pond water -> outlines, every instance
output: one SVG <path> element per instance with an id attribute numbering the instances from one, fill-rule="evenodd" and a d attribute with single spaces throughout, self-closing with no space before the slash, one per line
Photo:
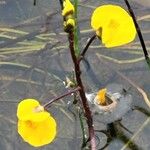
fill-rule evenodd
<path id="1" fill-rule="evenodd" d="M 17 125 L 16 110 L 18 102 L 25 98 L 33 98 L 37 99 L 43 104 L 54 97 L 67 91 L 63 83 L 66 77 L 70 77 L 72 73 L 73 67 L 68 48 L 67 36 L 63 31 L 63 22 L 60 10 L 59 1 L 53 0 L 37 0 L 36 6 L 33 6 L 33 0 L 0 0 L 0 88 L 0 150 L 32 150 L 36 149 L 43 150 L 80 150 L 82 142 L 82 134 L 78 115 L 79 111 L 78 107 L 72 105 L 73 96 L 67 97 L 57 102 L 53 103 L 49 110 L 56 119 L 58 126 L 58 131 L 56 139 L 51 144 L 38 148 L 32 147 L 23 141 L 17 132 Z M 96 92 L 99 88 L 103 88 L 112 83 L 117 83 L 124 86 L 133 97 L 132 108 L 137 108 L 129 111 L 119 122 L 114 122 L 113 125 L 116 132 L 116 136 L 107 139 L 107 135 L 99 131 L 107 129 L 108 125 L 95 120 L 94 124 L 97 137 L 97 149 L 101 148 L 107 143 L 106 149 L 113 150 L 120 150 L 138 149 L 149 150 L 150 146 L 149 142 L 150 136 L 150 111 L 143 98 L 140 92 L 126 80 L 119 75 L 117 70 L 135 83 L 146 92 L 147 96 L 150 97 L 150 71 L 145 61 L 138 36 L 135 41 L 125 46 L 109 49 L 107 49 L 96 40 L 91 45 L 86 55 L 86 59 L 91 64 L 87 70 L 87 65 L 83 61 L 82 68 L 82 78 L 84 82 L 86 93 Z M 118 4 L 127 9 L 123 0 L 103 0 L 99 1 L 93 0 L 79 0 L 79 26 L 81 31 L 80 40 L 81 50 L 84 46 L 88 39 L 93 33 L 90 26 L 90 15 L 97 6 L 104 4 Z M 137 18 L 138 23 L 141 28 L 148 52 L 150 53 L 150 0 L 134 0 L 130 2 Z M 125 128 L 129 130 L 128 132 Z"/>

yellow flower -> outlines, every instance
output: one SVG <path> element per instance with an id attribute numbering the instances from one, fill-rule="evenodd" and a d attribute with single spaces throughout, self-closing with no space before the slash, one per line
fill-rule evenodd
<path id="1" fill-rule="evenodd" d="M 53 117 L 49 115 L 51 114 L 47 112 L 46 112 L 42 106 L 41 106 L 37 100 L 31 99 L 25 99 L 19 103 L 17 110 L 18 124 L 18 132 L 24 140 L 33 146 L 38 147 L 38 146 L 42 146 L 50 143 L 51 142 L 52 142 L 56 135 L 56 123 Z"/>
<path id="2" fill-rule="evenodd" d="M 75 26 L 75 20 L 73 19 L 68 19 L 67 21 L 67 25 L 69 25 L 73 27 Z"/>
<path id="3" fill-rule="evenodd" d="M 136 29 L 132 18 L 122 7 L 115 5 L 104 5 L 95 9 L 95 10 L 92 15 L 91 21 L 91 25 L 92 27 L 96 32 L 97 36 L 101 38 L 103 44 L 105 44 L 105 46 L 109 48 L 110 47 L 120 46 L 124 44 L 126 44 L 134 40 L 134 39 L 136 35 Z"/>
<path id="4" fill-rule="evenodd" d="M 62 11 L 62 15 L 65 16 L 69 15 L 74 13 L 74 7 L 70 1 L 71 0 L 64 0 L 63 5 L 64 9 Z"/>
<path id="5" fill-rule="evenodd" d="M 74 27 L 75 25 L 75 20 L 73 19 L 69 19 L 66 21 L 64 21 L 64 31 L 67 32 L 71 31 Z"/>
<path id="6" fill-rule="evenodd" d="M 99 90 L 95 98 L 98 104 L 103 105 L 107 104 L 106 103 L 106 93 L 107 89 L 105 88 L 100 90 Z"/>

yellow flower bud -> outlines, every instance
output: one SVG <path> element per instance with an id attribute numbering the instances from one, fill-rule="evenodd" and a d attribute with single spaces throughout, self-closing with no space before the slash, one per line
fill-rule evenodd
<path id="1" fill-rule="evenodd" d="M 68 19 L 67 21 L 67 25 L 74 27 L 75 26 L 75 22 L 74 19 Z"/>
<path id="2" fill-rule="evenodd" d="M 62 14 L 63 16 L 67 16 L 67 15 L 75 13 L 74 12 L 74 7 L 70 1 L 71 0 L 64 0 L 63 5 L 64 9 L 63 7 Z"/>
<path id="3" fill-rule="evenodd" d="M 68 19 L 68 20 L 64 22 L 64 28 L 65 32 L 69 32 L 69 31 L 73 30 L 74 26 L 75 26 L 75 22 L 74 19 Z"/>

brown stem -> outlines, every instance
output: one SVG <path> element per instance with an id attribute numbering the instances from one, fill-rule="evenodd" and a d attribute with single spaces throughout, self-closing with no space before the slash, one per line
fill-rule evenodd
<path id="1" fill-rule="evenodd" d="M 93 124 L 92 114 L 89 107 L 85 94 L 84 87 L 81 79 L 81 75 L 80 64 L 75 54 L 74 47 L 74 36 L 73 32 L 69 32 L 68 38 L 69 40 L 69 47 L 71 55 L 74 65 L 76 78 L 77 84 L 81 89 L 79 91 L 80 96 L 84 110 L 85 114 L 85 116 L 87 120 L 88 127 L 90 140 L 91 146 L 91 150 L 96 150 L 95 135 Z"/>
<path id="2" fill-rule="evenodd" d="M 140 28 L 138 24 L 134 13 L 128 1 L 129 0 L 124 0 L 127 6 L 131 16 L 135 25 L 138 36 L 140 40 L 141 45 L 143 49 L 144 54 L 146 61 L 148 59 L 149 61 L 149 58 L 148 51 L 147 51 L 145 43 L 141 32 Z"/>
<path id="3" fill-rule="evenodd" d="M 80 58 L 79 58 L 81 61 L 87 51 L 90 45 L 94 40 L 96 38 L 96 34 L 94 34 L 89 40 L 87 44 L 80 55 Z"/>
<path id="4" fill-rule="evenodd" d="M 61 6 L 61 10 L 63 10 L 63 0 L 59 0 L 60 6 Z"/>
<path id="5" fill-rule="evenodd" d="M 63 94 L 58 97 L 54 98 L 45 104 L 43 105 L 44 109 L 48 108 L 52 103 L 62 98 L 67 96 L 80 90 L 82 88 L 78 87 L 70 91 L 68 91 L 68 92 Z"/>
<path id="6" fill-rule="evenodd" d="M 36 0 L 34 0 L 33 3 L 34 7 L 36 4 Z"/>

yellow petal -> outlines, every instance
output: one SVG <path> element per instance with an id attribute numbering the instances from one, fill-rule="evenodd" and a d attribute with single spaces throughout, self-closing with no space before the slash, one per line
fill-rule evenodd
<path id="1" fill-rule="evenodd" d="M 107 48 L 111 47 L 120 46 L 128 43 L 134 40 L 136 35 L 136 29 L 132 18 L 122 7 L 115 5 L 104 5 L 95 9 L 95 10 L 92 15 L 91 21 L 91 25 L 92 27 L 96 32 L 99 37 L 101 37 L 103 45 L 104 43 Z"/>
<path id="2" fill-rule="evenodd" d="M 72 14 L 74 11 L 74 7 L 70 1 L 71 0 L 64 0 L 64 4 L 63 2 L 64 9 L 62 11 L 62 15 L 65 16 L 69 14 Z"/>
<path id="3" fill-rule="evenodd" d="M 18 120 L 18 132 L 23 139 L 31 145 L 35 147 L 37 147 L 45 145 L 51 143 L 54 139 L 56 135 L 56 122 L 53 117 L 49 116 L 46 120 L 40 122 L 26 121 Z"/>
<path id="4" fill-rule="evenodd" d="M 36 108 L 41 107 L 38 101 L 34 99 L 24 99 L 26 100 L 22 100 L 19 104 L 17 110 L 17 115 L 18 119 L 24 121 L 28 120 L 35 121 L 41 121 L 46 119 L 50 114 L 48 112 L 44 111 L 44 109 L 38 112 L 37 110 L 36 112 Z"/>
<path id="5" fill-rule="evenodd" d="M 95 98 L 96 99 L 98 104 L 103 105 L 106 103 L 106 93 L 107 89 L 105 88 L 100 90 L 99 90 Z"/>
<path id="6" fill-rule="evenodd" d="M 69 25 L 73 27 L 75 26 L 75 20 L 73 19 L 68 19 L 67 21 L 67 25 Z"/>

